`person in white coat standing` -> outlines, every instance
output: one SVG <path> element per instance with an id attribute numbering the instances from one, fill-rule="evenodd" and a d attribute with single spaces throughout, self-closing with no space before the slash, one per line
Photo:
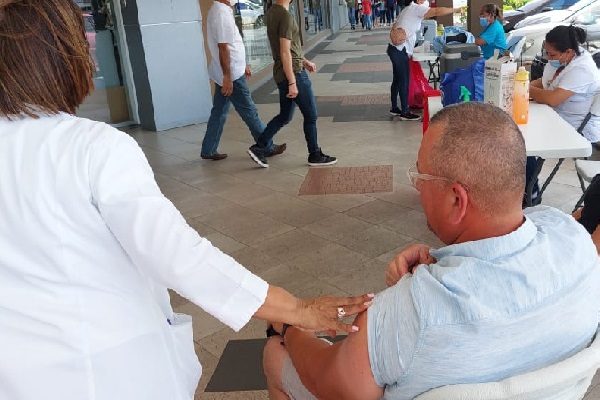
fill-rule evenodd
<path id="1" fill-rule="evenodd" d="M 192 400 L 201 371 L 193 346 L 191 317 L 174 313 L 170 305 L 167 286 L 178 292 L 237 331 L 253 317 L 290 324 L 312 330 L 356 330 L 338 320 L 339 313 L 357 313 L 369 306 L 370 295 L 348 298 L 325 297 L 303 301 L 255 276 L 190 228 L 172 203 L 161 194 L 143 152 L 131 137 L 105 124 L 75 117 L 73 113 L 93 88 L 93 67 L 85 37 L 81 9 L 70 0 L 0 0 L 0 160 L 0 281 L 2 285 L 0 300 L 0 399 L 97 400 Z"/>

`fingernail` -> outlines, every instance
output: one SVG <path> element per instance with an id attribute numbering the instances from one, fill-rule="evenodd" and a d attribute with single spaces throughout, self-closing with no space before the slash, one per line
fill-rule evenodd
<path id="1" fill-rule="evenodd" d="M 368 296 L 366 297 L 374 298 L 375 296 L 375 294 L 374 293 L 370 293 L 366 295 Z"/>
<path id="2" fill-rule="evenodd" d="M 365 302 L 364 304 L 367 308 L 368 307 L 372 304 L 372 301 L 367 301 L 369 302 Z"/>
<path id="3" fill-rule="evenodd" d="M 352 326 L 352 330 L 353 332 L 357 332 L 359 331 L 359 327 L 357 326 Z"/>

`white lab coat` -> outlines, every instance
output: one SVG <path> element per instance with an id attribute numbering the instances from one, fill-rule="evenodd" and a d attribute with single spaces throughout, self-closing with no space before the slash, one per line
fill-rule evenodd
<path id="1" fill-rule="evenodd" d="M 173 315 L 166 287 L 170 287 L 238 331 L 265 301 L 268 284 L 214 247 L 189 227 L 171 202 L 162 195 L 142 151 L 133 139 L 105 124 L 61 114 L 10 121 L 0 118 L 0 298 L 0 400 L 44 399 L 49 400 L 169 400 L 192 399 L 201 371 L 193 346 L 191 319 L 184 315 Z"/>

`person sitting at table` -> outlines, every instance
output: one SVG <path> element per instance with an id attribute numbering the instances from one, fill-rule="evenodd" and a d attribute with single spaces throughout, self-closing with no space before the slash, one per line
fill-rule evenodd
<path id="1" fill-rule="evenodd" d="M 554 28 L 546 34 L 544 48 L 548 61 L 544 68 L 543 77 L 530 82 L 530 97 L 536 102 L 549 105 L 575 129 L 579 129 L 590 109 L 595 95 L 600 93 L 600 73 L 590 53 L 581 46 L 586 42 L 587 34 L 584 29 L 572 25 L 568 26 L 561 25 Z M 585 138 L 592 143 L 600 142 L 600 118 L 592 116 L 586 124 L 582 133 Z M 535 169 L 536 157 L 527 157 L 527 181 L 531 180 Z M 539 191 L 537 180 L 534 189 L 534 194 Z M 542 200 L 537 197 L 533 204 L 537 204 Z"/>
<path id="2" fill-rule="evenodd" d="M 600 254 L 600 173 L 593 178 L 584 195 L 584 206 L 573 212 L 573 216 L 588 232 L 590 234 L 599 254 Z"/>
<path id="3" fill-rule="evenodd" d="M 496 5 L 492 3 L 482 5 L 480 12 L 480 24 L 484 29 L 480 35 L 475 40 L 476 44 L 481 47 L 484 59 L 490 59 L 494 54 L 495 49 L 501 50 L 502 55 L 507 48 L 505 34 L 502 24 L 502 13 L 500 8 Z"/>
<path id="4" fill-rule="evenodd" d="M 561 25 L 554 28 L 547 33 L 544 48 L 548 61 L 544 69 L 543 76 L 531 82 L 530 87 L 530 97 L 537 102 L 551 106 L 565 120 L 576 129 L 580 127 L 591 107 L 595 95 L 600 93 L 600 73 L 590 53 L 581 46 L 586 42 L 587 34 L 583 28 L 571 25 L 566 27 Z M 584 137 L 593 143 L 600 141 L 600 117 L 592 116 L 585 126 L 582 133 Z"/>
<path id="5" fill-rule="evenodd" d="M 369 308 L 353 321 L 361 330 L 332 345 L 301 329 L 274 324 L 281 336 L 269 339 L 264 350 L 263 364 L 271 399 L 381 399 L 411 399 L 433 388 L 452 384 L 491 382 L 546 367 L 574 355 L 589 344 L 598 326 L 600 271 L 598 255 L 589 235 L 572 217 L 550 207 L 521 210 L 521 196 L 524 187 L 525 147 L 523 136 L 510 116 L 494 106 L 472 102 L 446 107 L 433 117 L 427 133 L 423 136 L 417 162 L 408 172 L 412 185 L 419 191 L 420 199 L 429 227 L 446 246 L 435 250 L 423 244 L 413 244 L 401 251 L 389 265 L 386 276 L 388 288 L 377 295 Z"/>

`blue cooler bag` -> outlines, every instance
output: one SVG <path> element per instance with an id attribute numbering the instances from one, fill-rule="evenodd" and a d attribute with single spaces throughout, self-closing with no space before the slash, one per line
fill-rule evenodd
<path id="1" fill-rule="evenodd" d="M 460 96 L 461 94 L 461 86 L 466 87 L 471 94 L 471 101 L 479 102 L 483 102 L 484 96 L 484 73 L 485 59 L 480 59 L 467 68 L 463 69 L 457 69 L 444 75 L 440 88 L 442 93 L 442 103 L 444 107 L 453 104 L 461 102 Z"/>

